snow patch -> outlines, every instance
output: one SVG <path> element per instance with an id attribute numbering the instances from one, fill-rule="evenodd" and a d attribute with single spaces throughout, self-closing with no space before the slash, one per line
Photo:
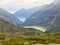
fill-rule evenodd
<path id="1" fill-rule="evenodd" d="M 25 22 L 26 18 L 21 17 L 23 18 L 18 17 L 19 20 L 23 22 Z"/>

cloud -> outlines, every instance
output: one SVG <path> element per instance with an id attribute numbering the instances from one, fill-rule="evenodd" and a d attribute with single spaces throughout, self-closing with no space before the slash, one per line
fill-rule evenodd
<path id="1" fill-rule="evenodd" d="M 44 4 L 50 4 L 50 3 L 54 1 L 52 0 L 13 0 L 11 4 L 10 5 L 10 6 L 17 7 L 22 7 L 29 8 L 31 5 L 31 7 Z"/>
<path id="2" fill-rule="evenodd" d="M 3 8 L 9 11 L 14 11 L 18 10 L 22 8 L 28 8 L 26 9 L 30 8 L 41 5 L 45 4 L 49 4 L 55 0 L 2 0 L 4 1 L 0 1 L 1 3 L 0 4 L 5 5 Z M 5 7 L 7 8 L 4 8 Z"/>
<path id="3" fill-rule="evenodd" d="M 42 5 L 45 4 L 49 4 L 53 2 L 55 0 L 34 0 L 33 3 L 33 4 L 40 5 L 38 4 Z"/>
<path id="4" fill-rule="evenodd" d="M 12 1 L 10 0 L 0 0 L 0 7 L 3 7 L 7 5 Z"/>

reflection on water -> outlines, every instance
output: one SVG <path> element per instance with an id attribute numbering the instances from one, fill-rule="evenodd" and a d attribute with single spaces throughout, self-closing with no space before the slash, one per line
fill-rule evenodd
<path id="1" fill-rule="evenodd" d="M 60 45 L 60 44 L 31 44 L 34 45 Z"/>

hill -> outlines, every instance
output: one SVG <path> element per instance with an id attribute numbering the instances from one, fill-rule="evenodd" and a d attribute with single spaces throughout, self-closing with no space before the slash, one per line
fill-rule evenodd
<path id="1" fill-rule="evenodd" d="M 11 34 L 24 35 L 30 35 L 28 36 L 33 35 L 39 35 L 43 33 L 42 31 L 39 31 L 35 29 L 31 28 L 25 28 L 15 25 L 12 23 L 6 20 L 6 18 L 1 17 L 0 20 L 0 33 L 6 33 Z"/>

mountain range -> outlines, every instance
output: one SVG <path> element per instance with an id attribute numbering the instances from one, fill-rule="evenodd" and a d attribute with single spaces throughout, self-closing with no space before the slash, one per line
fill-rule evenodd
<path id="1" fill-rule="evenodd" d="M 25 26 L 34 26 L 32 25 L 43 26 L 52 25 L 54 23 L 58 24 L 59 22 L 60 24 L 60 20 L 58 18 L 60 15 L 60 4 L 59 6 L 60 2 L 59 1 L 55 1 L 57 2 L 54 2 L 49 5 L 47 5 L 43 8 L 41 9 L 43 10 L 40 10 L 34 13 L 28 18 L 27 19 L 23 24 Z"/>
<path id="2" fill-rule="evenodd" d="M 60 1 L 58 0 L 57 0 L 55 1 L 54 2 L 50 4 L 45 6 L 45 7 L 38 11 L 34 13 L 28 18 L 27 19 L 22 25 L 23 26 L 35 26 L 46 27 L 47 28 L 46 32 L 59 32 L 60 30 L 59 26 L 60 28 L 59 23 L 60 25 Z"/>
<path id="3" fill-rule="evenodd" d="M 39 31 L 35 29 L 31 28 L 26 28 L 19 26 L 15 25 L 12 23 L 11 23 L 7 20 L 5 20 L 7 19 L 1 16 L 0 19 L 0 33 L 6 33 L 4 34 L 8 33 L 6 34 L 11 34 L 24 35 L 29 35 L 27 36 L 32 35 L 30 36 L 34 35 L 38 35 L 45 34 L 41 31 Z"/>
<path id="4" fill-rule="evenodd" d="M 48 30 L 51 30 L 56 27 L 60 24 L 60 1 L 59 0 L 55 0 L 54 2 L 48 5 L 39 6 L 29 9 L 25 9 L 23 8 L 15 13 L 16 14 L 12 14 L 8 12 L 3 9 L 0 8 L 0 17 L 2 17 L 12 23 L 19 26 L 37 26 L 46 27 L 48 31 L 45 32 L 51 32 Z M 23 21 L 22 22 L 22 20 L 23 20 Z M 56 28 L 56 30 L 57 30 L 57 29 Z M 56 32 L 56 31 L 55 30 L 55 32 Z"/>
<path id="5" fill-rule="evenodd" d="M 40 10 L 41 10 L 41 8 L 45 7 L 45 5 L 43 6 L 39 6 L 29 9 L 27 9 L 23 8 L 18 11 L 14 14 L 14 16 L 21 20 L 23 22 L 34 13 Z"/>

